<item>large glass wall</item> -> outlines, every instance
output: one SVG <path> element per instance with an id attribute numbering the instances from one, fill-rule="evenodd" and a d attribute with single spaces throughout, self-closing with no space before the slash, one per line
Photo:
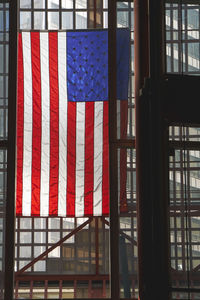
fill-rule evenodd
<path id="1" fill-rule="evenodd" d="M 166 16 L 165 14 L 166 22 L 166 69 L 167 73 L 186 74 L 195 75 L 199 75 L 200 71 L 200 42 L 199 44 L 200 36 L 200 6 L 195 0 L 193 5 L 191 1 L 172 1 L 167 1 L 165 8 Z"/>
<path id="2" fill-rule="evenodd" d="M 200 238 L 199 234 L 200 230 L 200 216 L 199 212 L 200 196 L 200 156 L 199 147 L 200 133 L 199 128 L 185 127 L 170 127 L 170 155 L 169 159 L 170 205 L 170 237 L 171 253 L 172 283 L 173 299 L 179 299 L 187 294 L 188 299 L 199 299 L 200 295 L 199 290 L 199 282 L 200 276 L 199 272 L 200 258 Z"/>
<path id="3" fill-rule="evenodd" d="M 29 218 L 17 217 L 16 222 L 15 259 L 15 298 L 24 298 L 28 299 L 40 297 L 67 298 L 97 298 L 110 297 L 110 282 L 109 235 L 110 229 L 109 218 L 101 217 L 96 217 L 92 219 L 84 218 Z M 36 0 L 19 0 L 19 29 L 24 30 L 75 30 L 93 28 L 108 28 L 108 1 L 97 0 L 93 1 L 81 0 L 51 0 L 46 1 Z M 135 152 L 131 150 L 125 150 L 125 164 L 127 164 L 127 183 L 125 182 L 125 190 L 127 185 L 127 198 L 128 210 L 120 218 L 120 227 L 121 233 L 120 248 L 128 264 L 128 275 L 130 279 L 130 296 L 137 296 L 137 259 L 135 185 Z M 133 52 L 133 3 L 124 1 L 117 4 L 117 28 L 130 28 L 130 52 Z M 129 73 L 130 77 L 128 104 L 128 122 L 127 137 L 130 139 L 134 137 L 134 72 L 132 55 Z M 45 251 L 52 247 L 64 237 L 71 233 L 75 232 L 63 243 L 59 245 L 47 254 Z M 122 299 L 127 296 L 122 282 L 120 291 Z M 88 224 L 81 230 L 77 232 L 77 228 L 88 220 Z M 43 252 L 44 256 L 36 260 Z M 21 269 L 28 266 L 28 269 Z"/>
<path id="4" fill-rule="evenodd" d="M 178 127 L 170 127 L 169 134 L 169 145 L 170 149 L 169 164 L 170 222 L 171 269 L 172 291 L 172 295 L 173 299 L 199 299 L 199 274 L 198 270 L 199 260 L 199 245 L 200 241 L 199 232 L 199 155 L 199 145 L 200 133 L 199 128 L 195 128 L 183 126 Z M 200 6 L 198 1 L 166 1 L 165 9 L 166 31 L 166 69 L 167 73 L 171 74 L 194 75 L 199 76 L 200 72 L 200 22 Z"/>

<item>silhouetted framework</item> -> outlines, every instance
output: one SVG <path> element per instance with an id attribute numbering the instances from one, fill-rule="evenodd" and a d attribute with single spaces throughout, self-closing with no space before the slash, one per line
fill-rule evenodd
<path id="1" fill-rule="evenodd" d="M 94 0 L 42 0 L 4 1 L 0 0 L 0 248 L 0 299 L 12 299 L 14 278 L 14 298 L 56 297 L 63 298 L 88 298 L 135 299 L 140 295 L 140 300 L 159 299 L 198 299 L 200 292 L 200 205 L 200 119 L 199 115 L 200 53 L 200 5 L 198 0 L 187 1 L 141 0 L 130 1 Z M 16 97 L 16 65 L 17 29 L 32 30 L 51 30 L 86 29 L 88 28 L 108 28 L 109 47 L 110 173 L 110 182 L 111 210 L 109 219 L 104 217 L 79 219 L 59 218 L 14 218 L 14 205 Z M 131 39 L 130 46 L 131 57 L 128 108 L 128 119 L 127 140 L 118 135 L 118 123 L 116 99 L 116 26 L 130 28 Z M 126 192 L 128 209 L 123 214 L 119 214 L 118 200 L 120 172 L 119 163 L 125 157 L 127 164 Z M 137 186 L 137 208 L 136 205 L 136 184 Z M 137 173 L 136 170 L 136 152 L 137 154 Z M 8 177 L 6 190 L 6 172 Z"/>

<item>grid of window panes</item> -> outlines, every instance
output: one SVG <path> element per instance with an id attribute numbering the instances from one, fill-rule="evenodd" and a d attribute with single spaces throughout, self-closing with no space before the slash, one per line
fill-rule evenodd
<path id="1" fill-rule="evenodd" d="M 94 220 L 82 230 L 74 235 L 62 245 L 50 252 L 47 257 L 33 265 L 27 272 L 55 274 L 97 274 L 109 274 L 109 229 L 108 220 L 102 218 L 97 220 L 99 221 Z M 43 0 L 20 0 L 19 27 L 22 30 L 63 30 L 95 28 L 108 28 L 108 1 L 106 0 Z M 15 262 L 15 271 L 19 270 L 28 263 L 78 226 L 84 222 L 84 219 L 54 218 L 16 218 L 16 239 Z M 133 295 L 137 286 L 136 273 L 137 273 L 136 262 L 137 258 L 136 235 L 135 174 L 135 151 L 129 150 L 127 153 L 127 195 L 130 212 L 121 218 L 120 223 L 121 230 L 129 237 L 133 240 L 126 240 L 129 273 L 134 275 L 134 283 L 131 288 Z M 133 53 L 133 3 L 124 1 L 117 4 L 117 27 L 131 27 L 131 53 Z M 129 97 L 128 128 L 128 138 L 134 137 L 134 81 L 133 54 L 130 69 Z M 98 263 L 97 267 L 96 248 L 96 243 L 98 243 Z M 96 15 L 94 15 L 94 7 L 96 10 Z M 97 231 L 98 233 L 98 242 L 97 241 Z M 87 284 L 84 288 L 88 289 Z"/>
<path id="2" fill-rule="evenodd" d="M 0 141 L 2 142 L 2 146 L 7 137 L 7 108 L 8 86 L 8 42 L 9 36 L 8 32 L 9 28 L 9 7 L 8 3 L 0 3 Z M 7 160 L 7 152 L 6 148 L 0 148 L 0 299 L 4 298 L 3 294 L 4 292 L 4 282 L 3 278 L 4 274 L 4 247 L 5 237 L 4 233 L 5 227 L 5 207 L 6 201 L 5 203 L 6 195 L 5 196 L 6 188 L 6 182 Z"/>
<path id="3" fill-rule="evenodd" d="M 182 127 L 170 127 L 170 141 L 174 141 L 179 143 L 179 147 L 175 148 L 171 153 L 169 160 L 169 172 L 170 194 L 170 244 L 171 246 L 172 288 L 200 288 L 200 272 L 200 215 L 199 211 L 200 207 L 200 147 L 196 149 L 189 149 L 190 147 L 189 142 L 200 142 L 200 128 Z M 175 300 L 184 295 L 181 292 L 172 294 Z M 197 298 L 188 298 L 192 300 Z"/>
<path id="4" fill-rule="evenodd" d="M 174 1 L 169 1 L 170 3 L 166 3 L 165 9 L 166 27 L 166 64 L 168 73 L 180 73 L 197 75 L 200 74 L 200 4 L 182 4 L 172 3 Z"/>

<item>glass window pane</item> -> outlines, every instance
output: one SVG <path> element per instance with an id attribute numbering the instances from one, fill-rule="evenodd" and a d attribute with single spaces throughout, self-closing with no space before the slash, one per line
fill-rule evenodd
<path id="1" fill-rule="evenodd" d="M 60 232 L 48 232 L 48 242 L 50 243 L 54 243 L 59 241 L 60 239 Z"/>
<path id="2" fill-rule="evenodd" d="M 76 29 L 86 29 L 87 27 L 87 12 L 77 12 L 76 15 Z"/>
<path id="3" fill-rule="evenodd" d="M 108 8 L 108 0 L 103 0 L 103 8 L 106 9 Z"/>
<path id="4" fill-rule="evenodd" d="M 104 12 L 103 15 L 103 26 L 104 28 L 108 28 L 108 12 Z"/>
<path id="5" fill-rule="evenodd" d="M 7 45 L 5 45 L 5 62 L 6 60 L 5 67 L 5 73 L 8 73 L 8 69 L 9 63 L 8 65 L 9 53 L 9 46 Z"/>
<path id="6" fill-rule="evenodd" d="M 31 0 L 20 0 L 20 8 L 31 8 Z"/>
<path id="7" fill-rule="evenodd" d="M 128 27 L 128 23 L 129 17 L 128 19 L 129 15 L 128 17 L 128 11 L 119 11 L 117 14 L 117 26 L 120 27 Z"/>
<path id="8" fill-rule="evenodd" d="M 40 255 L 45 251 L 45 247 L 43 246 L 35 246 L 34 249 L 34 257 L 36 257 Z"/>
<path id="9" fill-rule="evenodd" d="M 45 29 L 45 12 L 35 12 L 34 15 L 34 29 L 38 29 L 41 30 Z"/>
<path id="10" fill-rule="evenodd" d="M 41 272 L 44 271 L 42 272 L 46 271 L 46 262 L 44 261 L 38 261 L 34 266 L 34 271 L 39 272 Z M 36 297 L 38 297 L 38 293 L 37 291 Z"/>
<path id="11" fill-rule="evenodd" d="M 3 85 L 4 79 L 3 81 L 3 76 L 0 76 L 0 97 L 3 97 L 4 92 L 3 94 L 4 88 L 3 90 Z"/>
<path id="12" fill-rule="evenodd" d="M 61 4 L 61 8 L 68 9 L 74 8 L 73 7 L 73 0 L 62 0 Z"/>
<path id="13" fill-rule="evenodd" d="M 26 244 L 31 243 L 32 239 L 32 235 L 31 232 L 20 232 L 20 243 Z"/>
<path id="14" fill-rule="evenodd" d="M 22 246 L 19 248 L 20 252 L 20 257 L 23 258 L 27 258 L 31 257 L 31 247 L 29 246 Z"/>
<path id="15" fill-rule="evenodd" d="M 76 8 L 80 9 L 84 9 L 87 8 L 87 0 L 78 0 L 76 1 L 75 2 Z"/>
<path id="16" fill-rule="evenodd" d="M 57 12 L 49 12 L 48 15 L 48 29 L 59 29 L 59 13 Z"/>
<path id="17" fill-rule="evenodd" d="M 0 73 L 3 73 L 4 57 L 4 49 L 3 45 L 0 45 Z"/>
<path id="18" fill-rule="evenodd" d="M 3 11 L 0 11 L 0 31 L 3 31 L 4 27 L 3 16 Z"/>
<path id="19" fill-rule="evenodd" d="M 31 29 L 31 12 L 30 12 L 24 11 L 26 12 L 20 12 L 20 29 Z"/>
<path id="20" fill-rule="evenodd" d="M 9 29 L 9 11 L 6 11 L 6 21 L 5 30 L 8 31 Z"/>
<path id="21" fill-rule="evenodd" d="M 58 218 L 50 218 L 49 220 L 48 218 L 48 223 L 49 229 L 60 229 L 60 219 Z"/>
<path id="22" fill-rule="evenodd" d="M 30 218 L 20 218 L 20 228 L 23 229 L 31 229 L 32 227 L 32 219 Z"/>
<path id="23" fill-rule="evenodd" d="M 38 8 L 43 9 L 45 8 L 45 0 L 34 0 L 34 8 Z"/>
<path id="24" fill-rule="evenodd" d="M 199 9 L 188 9 L 187 13 L 187 17 L 188 29 L 198 29 L 199 27 Z"/>
<path id="25" fill-rule="evenodd" d="M 46 243 L 46 233 L 44 232 L 34 232 L 34 243 Z"/>
<path id="26" fill-rule="evenodd" d="M 62 29 L 73 29 L 73 12 L 63 12 L 62 15 Z"/>
<path id="27" fill-rule="evenodd" d="M 37 229 L 45 229 L 46 227 L 46 219 L 44 218 L 34 218 L 34 228 Z"/>
<path id="28" fill-rule="evenodd" d="M 48 5 L 48 8 L 51 9 L 59 9 L 59 0 L 49 0 L 47 1 Z"/>

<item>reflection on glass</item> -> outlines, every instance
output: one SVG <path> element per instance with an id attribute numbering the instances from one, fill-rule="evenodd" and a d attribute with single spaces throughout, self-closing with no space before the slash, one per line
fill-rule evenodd
<path id="1" fill-rule="evenodd" d="M 77 9 L 86 9 L 87 7 L 87 0 L 76 0 L 75 3 L 76 10 Z"/>
<path id="2" fill-rule="evenodd" d="M 43 9 L 45 8 L 45 0 L 34 0 L 34 8 Z"/>
<path id="3" fill-rule="evenodd" d="M 128 11 L 118 11 L 117 16 L 117 27 L 128 27 L 129 25 Z"/>
<path id="4" fill-rule="evenodd" d="M 57 12 L 49 12 L 48 15 L 48 29 L 59 29 L 59 13 Z"/>
<path id="5" fill-rule="evenodd" d="M 59 7 L 59 0 L 48 0 L 47 2 L 48 4 L 48 8 L 51 9 L 58 9 Z"/>
<path id="6" fill-rule="evenodd" d="M 34 29 L 38 29 L 40 30 L 45 29 L 45 13 L 43 12 L 35 12 L 34 15 Z"/>
<path id="7" fill-rule="evenodd" d="M 31 0 L 20 0 L 20 8 L 31 8 Z"/>
<path id="8" fill-rule="evenodd" d="M 180 287 L 180 281 L 181 283 L 181 287 L 192 288 L 194 284 L 199 289 L 199 272 L 197 272 L 200 268 L 200 220 L 198 207 L 200 203 L 200 150 L 191 150 L 180 147 L 182 149 L 174 149 L 170 157 L 169 164 L 170 171 L 169 175 L 170 197 L 170 235 L 171 257 L 171 266 L 174 270 L 171 274 L 173 287 Z M 199 128 L 181 127 L 177 128 L 170 127 L 170 140 L 175 140 L 180 142 L 180 145 L 187 141 L 189 146 L 189 141 L 198 141 L 199 137 Z M 195 271 L 196 277 L 194 277 L 194 269 Z"/>
<path id="9" fill-rule="evenodd" d="M 31 29 L 31 12 L 25 12 L 27 11 L 23 12 L 25 11 L 21 12 L 20 13 L 20 29 Z"/>
<path id="10" fill-rule="evenodd" d="M 72 9 L 73 7 L 73 0 L 62 0 L 61 4 L 61 8 L 68 9 Z"/>
<path id="11" fill-rule="evenodd" d="M 0 31 L 3 31 L 4 27 L 4 22 L 3 15 L 3 11 L 0 11 Z"/>
<path id="12" fill-rule="evenodd" d="M 82 11 L 76 13 L 76 29 L 86 29 L 87 27 L 87 12 L 80 12 Z"/>
<path id="13" fill-rule="evenodd" d="M 199 74 L 200 70 L 200 66 L 199 39 L 199 30 L 200 26 L 199 21 L 199 16 L 200 8 L 199 4 L 192 6 L 188 4 L 180 5 L 182 4 L 174 4 L 166 4 L 165 18 L 166 22 L 166 40 L 171 42 L 166 44 L 167 66 L 167 72 L 171 72 L 191 74 Z M 169 52 L 169 48 L 173 49 L 173 51 Z M 178 42 L 179 43 L 179 47 L 175 44 Z"/>
<path id="14" fill-rule="evenodd" d="M 62 29 L 73 29 L 73 12 L 63 12 L 62 15 Z"/>

